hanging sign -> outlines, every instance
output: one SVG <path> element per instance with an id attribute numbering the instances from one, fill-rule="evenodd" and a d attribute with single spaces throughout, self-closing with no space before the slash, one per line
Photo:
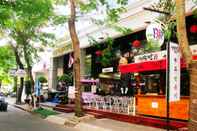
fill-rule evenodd
<path id="1" fill-rule="evenodd" d="M 143 54 L 134 56 L 134 59 L 135 63 L 146 62 L 153 61 L 162 60 L 166 59 L 167 55 L 166 50 L 162 50 L 164 51 L 159 51 Z M 197 59 L 197 45 L 191 45 L 190 47 L 193 57 L 194 61 L 195 60 Z"/>
<path id="2" fill-rule="evenodd" d="M 136 64 L 137 63 L 149 61 L 154 61 L 166 59 L 166 50 L 162 51 L 160 51 L 149 53 L 144 54 L 140 55 L 134 56 L 134 60 Z"/>
<path id="3" fill-rule="evenodd" d="M 25 70 L 21 69 L 18 69 L 15 74 L 20 77 L 24 77 L 26 74 Z"/>
<path id="4" fill-rule="evenodd" d="M 170 102 L 175 101 L 179 101 L 180 99 L 180 75 L 181 67 L 180 63 L 181 63 L 180 57 L 181 59 L 181 55 L 180 53 L 178 44 L 174 43 L 171 42 L 170 44 L 170 48 L 169 50 L 170 54 L 169 58 L 170 56 L 169 63 L 170 61 L 169 66 L 169 89 L 170 87 L 169 94 L 169 100 Z"/>
<path id="5" fill-rule="evenodd" d="M 102 73 L 108 73 L 113 72 L 113 67 L 110 67 L 106 68 L 102 68 Z"/>
<path id="6" fill-rule="evenodd" d="M 163 44 L 164 40 L 164 34 L 162 30 L 162 26 L 160 24 L 156 23 L 152 24 L 150 24 L 146 29 L 146 35 L 147 41 L 152 43 L 153 44 L 158 44 L 155 46 L 159 46 L 159 47 Z"/>

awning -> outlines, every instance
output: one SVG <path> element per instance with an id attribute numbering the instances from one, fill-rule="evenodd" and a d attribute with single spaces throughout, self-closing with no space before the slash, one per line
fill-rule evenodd
<path id="1" fill-rule="evenodd" d="M 134 73 L 139 72 L 154 71 L 165 70 L 166 68 L 166 59 L 162 59 L 164 60 L 150 61 L 138 63 L 133 63 L 125 65 L 120 65 L 119 68 L 120 72 L 123 73 Z M 186 63 L 182 60 L 184 59 L 181 59 L 181 68 L 185 68 L 186 67 Z"/>
<path id="2" fill-rule="evenodd" d="M 125 65 L 120 65 L 119 67 L 119 71 L 122 73 L 131 73 L 144 72 L 153 71 L 166 70 L 166 59 L 162 59 L 162 60 L 153 61 L 149 61 L 137 63 L 133 63 Z M 186 64 L 184 60 L 182 58 L 181 60 L 181 68 L 186 68 Z M 193 55 L 192 58 L 193 60 L 197 60 L 197 55 Z"/>

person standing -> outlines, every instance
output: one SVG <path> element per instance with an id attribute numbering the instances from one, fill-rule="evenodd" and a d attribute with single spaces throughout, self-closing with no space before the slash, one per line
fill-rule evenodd
<path id="1" fill-rule="evenodd" d="M 121 95 L 125 96 L 126 94 L 127 96 L 129 88 L 130 82 L 130 74 L 128 73 L 121 73 L 120 80 L 121 78 Z M 128 57 L 129 57 L 128 53 L 124 53 L 120 58 L 119 63 L 119 67 L 120 65 L 124 65 L 128 64 Z"/>

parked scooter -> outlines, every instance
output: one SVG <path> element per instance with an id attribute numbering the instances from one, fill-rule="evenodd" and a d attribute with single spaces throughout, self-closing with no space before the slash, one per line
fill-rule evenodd
<path id="1" fill-rule="evenodd" d="M 2 111 L 6 112 L 7 110 L 8 103 L 5 101 L 5 97 L 2 95 L 0 95 L 0 111 Z"/>

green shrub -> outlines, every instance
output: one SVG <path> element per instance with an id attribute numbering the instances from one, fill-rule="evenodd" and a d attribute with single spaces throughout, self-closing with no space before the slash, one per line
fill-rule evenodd
<path id="1" fill-rule="evenodd" d="M 60 114 L 52 110 L 41 108 L 39 108 L 32 111 L 41 115 L 41 117 L 45 118 L 51 115 L 55 115 Z"/>
<path id="2" fill-rule="evenodd" d="M 47 83 L 47 80 L 44 76 L 40 76 L 38 79 L 40 83 Z"/>
<path id="3" fill-rule="evenodd" d="M 73 77 L 71 73 L 67 74 L 65 74 L 59 77 L 58 78 L 59 83 L 60 82 L 64 82 L 68 85 L 72 84 L 73 80 Z"/>

